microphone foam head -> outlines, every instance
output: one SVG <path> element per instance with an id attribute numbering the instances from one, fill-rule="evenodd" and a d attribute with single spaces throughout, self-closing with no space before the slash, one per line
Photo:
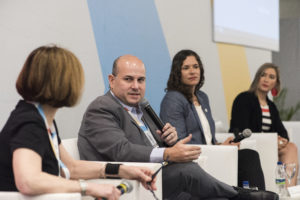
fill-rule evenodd
<path id="1" fill-rule="evenodd" d="M 248 129 L 244 129 L 242 133 L 242 135 L 246 138 L 251 136 L 252 135 L 252 131 L 251 130 L 247 128 Z"/>
<path id="2" fill-rule="evenodd" d="M 133 189 L 133 187 L 131 183 L 132 182 L 126 181 L 128 180 L 123 180 L 120 185 L 122 185 L 123 184 L 126 188 L 126 193 L 130 193 Z"/>
<path id="3" fill-rule="evenodd" d="M 143 98 L 140 103 L 140 105 L 143 109 L 144 108 L 149 105 L 149 103 L 146 98 Z"/>

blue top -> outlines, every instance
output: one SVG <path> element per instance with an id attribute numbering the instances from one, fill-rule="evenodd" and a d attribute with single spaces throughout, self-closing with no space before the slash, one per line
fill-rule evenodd
<path id="1" fill-rule="evenodd" d="M 190 144 L 206 144 L 205 136 L 204 135 L 202 125 L 194 104 L 190 103 L 183 94 L 177 91 L 168 91 L 164 97 L 161 103 L 160 112 L 160 117 L 164 122 L 168 122 L 176 128 L 178 135 L 179 139 L 182 139 L 186 137 L 191 133 L 192 137 Z M 199 90 L 196 95 L 206 117 L 208 121 L 210 128 L 212 136 L 212 143 L 214 144 L 216 143 L 215 134 L 215 124 L 213 120 L 209 103 L 208 96 L 203 92 Z"/>

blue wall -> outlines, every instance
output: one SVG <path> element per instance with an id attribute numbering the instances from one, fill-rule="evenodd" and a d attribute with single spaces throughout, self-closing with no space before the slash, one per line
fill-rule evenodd
<path id="1" fill-rule="evenodd" d="M 146 69 L 146 97 L 156 112 L 159 112 L 159 106 L 164 93 L 164 91 L 170 70 L 171 61 L 166 43 L 155 5 L 154 0 L 109 0 L 88 0 L 88 4 L 97 47 L 102 70 L 103 78 L 106 90 L 108 90 L 108 81 L 107 77 L 111 72 L 113 61 L 118 57 L 125 54 L 131 54 L 137 56 L 144 62 Z"/>

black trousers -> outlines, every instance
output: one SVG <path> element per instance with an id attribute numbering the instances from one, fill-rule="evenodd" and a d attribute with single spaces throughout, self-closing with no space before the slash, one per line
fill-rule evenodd
<path id="1" fill-rule="evenodd" d="M 190 200 L 203 199 L 207 200 L 210 199 L 219 200 L 228 199 L 236 195 L 237 193 L 233 188 L 233 187 L 219 181 L 210 175 L 205 172 L 198 164 L 191 162 L 187 163 L 173 163 L 164 167 L 162 172 L 163 178 L 163 200 Z M 248 149 L 238 150 L 238 185 L 242 187 L 242 182 L 245 180 L 249 181 L 251 187 L 257 187 L 262 190 L 265 190 L 265 186 L 264 177 L 260 162 L 259 155 L 256 151 Z"/>
<path id="2" fill-rule="evenodd" d="M 162 171 L 163 189 L 163 199 L 174 200 L 191 199 L 189 198 L 198 199 L 208 199 L 221 200 L 228 199 L 238 194 L 237 193 L 232 186 L 226 184 L 216 179 L 204 171 L 197 163 L 191 162 L 185 163 L 173 163 L 168 165 L 164 167 Z"/>
<path id="3" fill-rule="evenodd" d="M 257 187 L 261 190 L 265 190 L 265 182 L 260 160 L 259 155 L 256 151 L 249 149 L 243 149 L 238 151 L 238 186 L 242 188 L 242 182 L 245 181 L 249 181 L 250 188 L 251 187 Z"/>

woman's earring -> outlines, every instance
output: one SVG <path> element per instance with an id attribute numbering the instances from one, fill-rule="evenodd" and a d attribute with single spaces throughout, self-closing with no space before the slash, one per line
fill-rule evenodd
<path id="1" fill-rule="evenodd" d="M 275 97 L 277 96 L 278 92 L 279 91 L 275 88 L 274 87 L 271 91 L 272 96 Z"/>

